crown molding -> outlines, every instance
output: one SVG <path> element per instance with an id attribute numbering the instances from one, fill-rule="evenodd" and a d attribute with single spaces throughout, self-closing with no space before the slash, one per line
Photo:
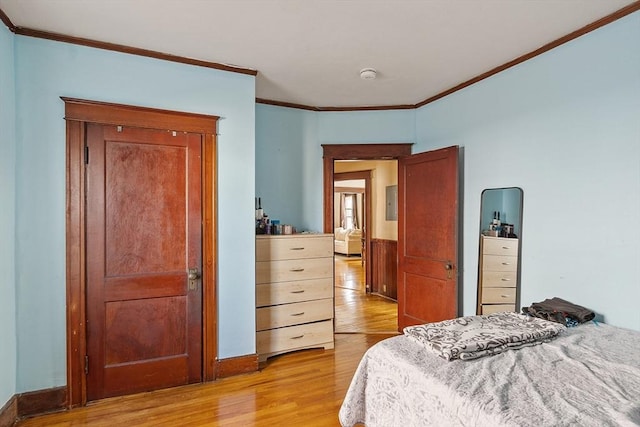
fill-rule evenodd
<path id="1" fill-rule="evenodd" d="M 256 98 L 256 103 L 272 105 L 282 107 L 298 109 L 313 111 L 319 111 L 319 107 L 310 106 L 306 105 L 288 102 L 258 98 Z"/>
<path id="2" fill-rule="evenodd" d="M 129 46 L 70 36 L 62 34 L 32 29 L 24 27 L 15 26 L 4 12 L 0 8 L 0 20 L 6 25 L 9 30 L 17 35 L 45 39 L 96 48 L 163 60 L 197 66 L 231 72 L 255 76 L 259 73 L 257 70 L 190 58 L 165 53 L 146 49 L 137 48 Z"/>
<path id="3" fill-rule="evenodd" d="M 256 103 L 265 104 L 283 107 L 300 109 L 319 112 L 351 111 L 362 111 L 385 110 L 414 109 L 415 105 L 394 105 L 372 106 L 367 106 L 323 107 L 311 106 L 307 105 L 260 98 L 256 98 Z"/>
<path id="4" fill-rule="evenodd" d="M 0 19 L 11 32 L 15 33 L 16 27 L 11 21 L 7 15 L 0 8 Z"/>
<path id="5" fill-rule="evenodd" d="M 400 105 L 392 105 L 370 106 L 364 106 L 360 107 L 356 106 L 350 107 L 317 107 L 318 111 L 328 112 L 351 111 L 367 111 L 390 110 L 400 110 L 415 109 L 415 105 L 408 104 Z"/>

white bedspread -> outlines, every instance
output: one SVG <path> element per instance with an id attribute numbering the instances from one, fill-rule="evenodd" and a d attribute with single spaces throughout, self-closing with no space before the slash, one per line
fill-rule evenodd
<path id="1" fill-rule="evenodd" d="M 341 424 L 348 427 L 363 421 L 368 427 L 422 426 L 640 426 L 640 332 L 617 328 L 603 324 L 588 323 L 575 328 L 570 328 L 552 342 L 469 361 L 446 361 L 406 336 L 390 338 L 375 345 L 363 356 L 345 398 L 339 414 Z"/>

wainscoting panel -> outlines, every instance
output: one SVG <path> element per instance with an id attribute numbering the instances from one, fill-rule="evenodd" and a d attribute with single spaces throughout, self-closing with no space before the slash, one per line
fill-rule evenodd
<path id="1" fill-rule="evenodd" d="M 397 241 L 381 239 L 371 239 L 371 251 L 369 259 L 372 264 L 371 293 L 378 294 L 397 301 Z"/>

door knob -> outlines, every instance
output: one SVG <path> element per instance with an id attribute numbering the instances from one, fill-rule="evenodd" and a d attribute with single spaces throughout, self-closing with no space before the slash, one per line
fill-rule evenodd
<path id="1" fill-rule="evenodd" d="M 191 280 L 196 280 L 200 278 L 201 276 L 199 271 L 197 267 L 195 268 L 189 268 L 188 271 L 188 279 Z"/>
<path id="2" fill-rule="evenodd" d="M 195 290 L 197 289 L 197 285 L 198 281 L 201 277 L 201 275 L 197 267 L 193 268 L 189 268 L 188 271 L 188 287 L 190 291 Z"/>
<path id="3" fill-rule="evenodd" d="M 452 277 L 451 273 L 453 269 L 453 265 L 449 262 L 447 262 L 444 266 L 444 267 L 447 272 L 447 278 L 449 279 L 453 278 Z"/>

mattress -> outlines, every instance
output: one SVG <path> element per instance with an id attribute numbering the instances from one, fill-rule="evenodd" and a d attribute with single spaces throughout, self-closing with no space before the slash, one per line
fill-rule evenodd
<path id="1" fill-rule="evenodd" d="M 376 344 L 365 353 L 355 373 L 340 410 L 339 417 L 342 427 L 363 423 L 368 427 L 383 426 L 567 426 L 640 426 L 640 332 L 592 322 L 567 330 L 550 342 L 472 360 L 445 360 L 414 340 L 404 336 L 393 337 Z"/>

